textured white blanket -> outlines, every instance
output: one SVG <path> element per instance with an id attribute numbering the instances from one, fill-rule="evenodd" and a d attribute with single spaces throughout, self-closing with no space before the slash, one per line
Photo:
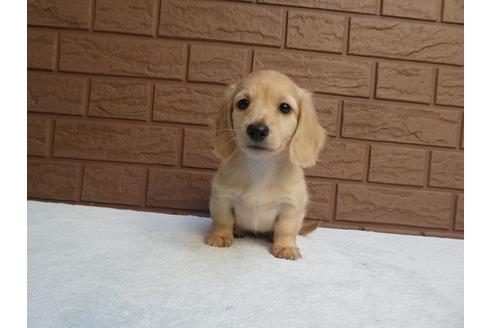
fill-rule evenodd
<path id="1" fill-rule="evenodd" d="M 211 223 L 209 219 L 83 206 L 35 202 L 29 201 L 28 207 L 28 327 L 113 327 L 326 327 L 412 327 L 463 327 L 463 240 L 408 236 L 320 228 L 307 237 L 299 237 L 298 243 L 304 257 L 297 261 L 280 260 L 269 254 L 269 242 L 252 238 L 236 239 L 232 248 L 222 249 L 206 246 L 203 241 Z"/>

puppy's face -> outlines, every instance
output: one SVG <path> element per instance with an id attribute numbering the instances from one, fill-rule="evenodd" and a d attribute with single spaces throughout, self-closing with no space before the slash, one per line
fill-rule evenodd
<path id="1" fill-rule="evenodd" d="M 239 83 L 232 99 L 232 123 L 237 145 L 242 151 L 252 156 L 265 156 L 278 153 L 287 148 L 296 129 L 298 122 L 300 96 L 298 89 L 292 81 L 283 75 L 271 73 L 254 74 Z"/>
<path id="2" fill-rule="evenodd" d="M 277 154 L 288 149 L 291 161 L 302 167 L 308 167 L 314 165 L 325 138 L 325 132 L 319 124 L 312 102 L 310 94 L 306 91 L 300 88 L 286 76 L 276 71 L 267 70 L 252 73 L 237 84 L 229 86 L 225 94 L 225 98 L 217 120 L 214 141 L 215 152 L 219 158 L 226 160 L 239 150 L 253 157 Z"/>

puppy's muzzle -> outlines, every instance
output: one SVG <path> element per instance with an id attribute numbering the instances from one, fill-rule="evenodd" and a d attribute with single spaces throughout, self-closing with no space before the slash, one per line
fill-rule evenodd
<path id="1" fill-rule="evenodd" d="M 262 141 L 268 136 L 269 132 L 269 127 L 262 123 L 254 123 L 247 126 L 247 133 L 252 140 L 256 142 L 260 142 Z"/>

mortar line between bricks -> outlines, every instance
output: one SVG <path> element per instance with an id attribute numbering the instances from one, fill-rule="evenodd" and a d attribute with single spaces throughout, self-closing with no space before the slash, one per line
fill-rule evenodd
<path id="1" fill-rule="evenodd" d="M 336 138 L 338 139 L 342 138 L 342 133 L 341 135 L 343 123 L 343 112 L 344 100 L 339 100 L 337 111 L 337 115 Z"/>
<path id="2" fill-rule="evenodd" d="M 153 9 L 153 13 L 155 17 L 153 19 L 153 36 L 154 38 L 158 38 L 159 37 L 160 19 L 162 5 L 161 0 L 155 0 L 155 4 Z"/>
<path id="3" fill-rule="evenodd" d="M 348 55 L 349 51 L 350 37 L 350 16 L 348 16 L 345 18 L 345 22 L 344 27 L 345 28 L 343 38 L 344 38 L 344 42 L 342 51 L 342 55 L 344 56 Z"/>
<path id="4" fill-rule="evenodd" d="M 437 21 L 442 24 L 443 22 L 443 16 L 444 12 L 445 0 L 441 0 L 439 1 L 438 2 L 438 19 Z"/>
<path id="5" fill-rule="evenodd" d="M 191 58 L 191 42 L 188 42 L 186 45 L 185 65 L 184 70 L 184 76 L 183 80 L 184 82 L 188 82 L 189 71 L 189 67 Z"/>
<path id="6" fill-rule="evenodd" d="M 89 32 L 94 32 L 95 28 L 96 12 L 96 0 L 92 0 L 91 7 L 91 11 L 90 16 L 91 14 L 90 21 Z"/>
<path id="7" fill-rule="evenodd" d="M 225 88 L 226 84 L 222 83 L 201 81 L 189 81 L 185 82 L 177 79 L 168 79 L 148 77 L 128 76 L 111 75 L 99 73 L 91 73 L 77 72 L 61 71 L 56 74 L 77 77 L 90 77 L 117 80 L 125 80 L 147 82 L 154 82 L 159 85 L 181 85 L 210 86 L 220 88 Z M 357 96 L 332 93 L 321 91 L 314 91 L 313 94 L 328 96 L 331 98 L 340 100 L 357 101 L 363 100 L 381 104 L 405 106 L 411 106 L 416 108 L 432 110 L 447 110 L 459 112 L 463 111 L 464 107 L 460 106 L 442 105 L 437 104 L 433 105 L 417 102 L 402 100 L 387 99 L 381 98 L 370 99 L 366 96 Z M 30 69 L 27 71 L 41 74 L 45 74 L 49 75 L 55 72 L 36 69 Z M 253 57 L 251 61 L 255 61 Z"/>
<path id="8" fill-rule="evenodd" d="M 342 136 L 341 140 L 349 142 L 356 142 L 362 144 L 373 144 L 390 145 L 397 146 L 405 148 L 415 148 L 424 149 L 439 150 L 443 150 L 453 152 L 462 151 L 462 149 L 457 149 L 453 146 L 445 146 L 429 145 L 413 143 L 393 141 L 366 139 L 350 137 L 346 137 Z"/>
<path id="9" fill-rule="evenodd" d="M 57 50 L 55 56 L 55 72 L 58 72 L 60 69 L 60 61 L 61 43 L 61 33 L 58 33 L 57 36 Z"/>
<path id="10" fill-rule="evenodd" d="M 364 166 L 363 170 L 364 170 L 363 182 L 368 182 L 369 180 L 369 174 L 371 159 L 371 154 L 372 148 L 371 144 L 368 144 L 366 147 L 366 153 L 365 157 Z"/>
<path id="11" fill-rule="evenodd" d="M 333 222 L 336 221 L 337 205 L 338 188 L 338 184 L 334 184 L 333 191 L 332 201 L 333 207 L 331 215 L 331 220 L 329 221 Z"/>
<path id="12" fill-rule="evenodd" d="M 150 101 L 149 112 L 147 115 L 146 122 L 151 122 L 153 117 L 154 108 L 155 104 L 156 89 L 156 85 L 153 83 L 152 82 L 151 89 L 151 94 Z"/>
<path id="13" fill-rule="evenodd" d="M 282 22 L 283 24 L 281 33 L 281 37 L 282 43 L 281 48 L 283 49 L 287 48 L 288 29 L 289 10 L 285 10 L 285 12 L 282 18 Z"/>
<path id="14" fill-rule="evenodd" d="M 369 89 L 370 96 L 368 97 L 371 99 L 376 99 L 377 88 L 378 70 L 378 62 L 374 62 L 371 67 L 371 73 Z"/>
<path id="15" fill-rule="evenodd" d="M 254 49 L 250 49 L 248 55 L 251 56 L 247 59 L 249 59 L 249 67 L 248 72 L 252 72 L 253 71 L 254 57 Z"/>
<path id="16" fill-rule="evenodd" d="M 78 189 L 76 197 L 77 202 L 81 202 L 82 201 L 83 189 L 83 181 L 84 177 L 85 165 L 84 163 L 79 163 L 80 167 L 79 172 L 79 178 L 80 180 L 78 182 Z"/>
<path id="17" fill-rule="evenodd" d="M 147 168 L 145 168 L 145 172 L 143 181 L 143 185 L 142 194 L 140 202 L 140 208 L 144 208 L 146 207 L 146 203 L 148 190 L 149 180 L 150 174 L 150 170 Z"/>
<path id="18" fill-rule="evenodd" d="M 451 211 L 451 218 L 450 223 L 451 225 L 448 230 L 453 231 L 455 231 L 456 219 L 457 209 L 458 201 L 458 197 L 456 194 L 452 197 L 454 197 L 453 201 L 453 205 Z"/>
<path id="19" fill-rule="evenodd" d="M 460 121 L 458 135 L 457 146 L 455 147 L 457 150 L 461 150 L 461 137 L 464 133 L 464 114 L 463 112 L 460 116 Z"/>
<path id="20" fill-rule="evenodd" d="M 182 167 L 183 162 L 184 144 L 185 132 L 184 128 L 182 128 L 179 130 L 176 148 L 176 167 Z"/>
<path id="21" fill-rule="evenodd" d="M 91 95 L 92 79 L 93 78 L 89 77 L 86 82 L 86 96 L 84 100 L 85 104 L 83 104 L 82 118 L 83 116 L 84 118 L 89 116 L 90 99 Z"/>
<path id="22" fill-rule="evenodd" d="M 423 185 L 424 189 L 427 189 L 429 186 L 430 175 L 431 163 L 432 152 L 429 150 L 427 150 L 425 154 L 424 165 L 424 178 Z"/>
<path id="23" fill-rule="evenodd" d="M 437 95 L 438 83 L 438 76 L 439 72 L 437 68 L 434 68 L 432 72 L 432 76 L 431 93 L 431 100 L 430 104 L 433 106 L 437 105 L 436 104 Z"/>

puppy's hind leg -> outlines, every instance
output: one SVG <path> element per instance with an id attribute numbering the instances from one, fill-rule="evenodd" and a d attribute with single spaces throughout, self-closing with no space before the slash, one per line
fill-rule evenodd
<path id="1" fill-rule="evenodd" d="M 232 245 L 233 239 L 233 229 L 235 220 L 234 216 L 232 212 L 232 208 L 228 202 L 223 200 L 217 199 L 217 197 L 212 194 L 210 205 L 210 210 L 213 222 L 213 227 L 207 238 L 207 244 L 211 246 L 220 247 L 228 247 Z"/>

